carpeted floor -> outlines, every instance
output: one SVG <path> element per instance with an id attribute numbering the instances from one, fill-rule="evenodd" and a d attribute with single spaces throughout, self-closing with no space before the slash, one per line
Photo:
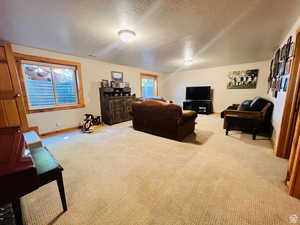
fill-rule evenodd
<path id="1" fill-rule="evenodd" d="M 273 156 L 270 140 L 260 140 L 252 141 L 251 136 L 237 132 L 232 132 L 230 136 L 225 136 L 222 126 L 222 120 L 216 116 L 199 116 L 197 120 L 196 135 L 192 135 L 183 143 L 151 135 L 133 130 L 130 122 L 105 127 L 94 134 L 83 134 L 76 132 L 45 138 L 44 143 L 61 163 L 65 170 L 63 174 L 67 199 L 69 210 L 63 215 L 58 191 L 55 182 L 47 185 L 28 195 L 22 199 L 24 216 L 27 224 L 32 225 L 56 224 L 71 225 L 200 225 L 212 224 L 243 225 L 290 224 L 289 217 L 297 213 L 300 218 L 300 201 L 289 196 L 283 183 L 286 173 L 287 161 Z"/>

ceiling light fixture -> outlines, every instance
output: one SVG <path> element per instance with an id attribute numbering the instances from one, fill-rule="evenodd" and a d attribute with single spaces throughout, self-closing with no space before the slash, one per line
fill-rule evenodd
<path id="1" fill-rule="evenodd" d="M 185 59 L 184 61 L 184 65 L 187 66 L 188 66 L 192 65 L 193 61 L 190 57 L 189 59 Z"/>
<path id="2" fill-rule="evenodd" d="M 123 42 L 130 42 L 134 40 L 136 36 L 136 33 L 134 31 L 130 30 L 120 30 L 118 33 L 118 34 L 120 38 Z"/>

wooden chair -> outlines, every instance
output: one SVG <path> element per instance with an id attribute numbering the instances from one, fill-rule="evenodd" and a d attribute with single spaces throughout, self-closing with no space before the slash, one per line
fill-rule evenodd
<path id="1" fill-rule="evenodd" d="M 35 164 L 37 171 L 39 179 L 39 185 L 40 187 L 51 182 L 56 180 L 61 199 L 63 210 L 63 211 L 67 211 L 67 205 L 65 195 L 63 180 L 62 173 L 63 169 L 61 166 L 47 149 L 47 148 L 43 147 L 39 147 L 32 150 L 31 149 L 31 154 Z M 20 198 L 12 202 L 12 206 L 14 211 L 16 220 L 16 224 L 19 225 L 23 224 L 22 221 L 22 214 L 20 202 Z"/>

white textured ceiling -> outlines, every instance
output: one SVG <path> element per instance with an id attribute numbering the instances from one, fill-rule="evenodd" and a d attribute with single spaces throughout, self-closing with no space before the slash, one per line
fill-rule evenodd
<path id="1" fill-rule="evenodd" d="M 300 14 L 300 0 L 294 0 L 158 0 L 0 0 L 0 39 L 23 45 L 86 57 L 93 55 L 100 60 L 120 64 L 134 66 L 161 72 L 172 72 L 182 68 L 185 57 L 193 57 L 194 64 L 189 69 L 204 68 L 225 65 L 258 61 L 271 58 L 272 53 L 288 30 Z M 121 28 L 130 28 L 136 32 L 137 38 L 134 42 L 127 44 L 120 42 L 116 32 Z"/>

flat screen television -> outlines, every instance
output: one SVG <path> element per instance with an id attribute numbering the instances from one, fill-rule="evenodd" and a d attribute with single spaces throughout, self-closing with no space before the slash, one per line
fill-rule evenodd
<path id="1" fill-rule="evenodd" d="M 199 86 L 197 87 L 186 87 L 186 99 L 189 100 L 209 100 L 211 96 L 210 97 L 211 90 L 210 86 Z"/>

